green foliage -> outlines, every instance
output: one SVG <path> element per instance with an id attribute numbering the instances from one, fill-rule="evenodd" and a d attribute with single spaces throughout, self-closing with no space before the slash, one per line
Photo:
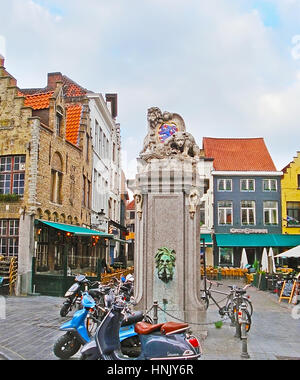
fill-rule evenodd
<path id="1" fill-rule="evenodd" d="M 13 194 L 15 193 L 11 194 L 0 194 L 0 202 L 16 202 L 20 200 L 21 198 L 21 196 L 17 194 Z"/>
<path id="2" fill-rule="evenodd" d="M 259 261 L 257 260 L 255 260 L 252 266 L 253 266 L 253 267 L 256 271 L 257 273 L 259 271 L 260 265 Z"/>

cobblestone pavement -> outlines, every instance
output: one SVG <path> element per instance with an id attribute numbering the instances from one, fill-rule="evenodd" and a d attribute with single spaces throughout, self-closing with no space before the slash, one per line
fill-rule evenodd
<path id="1" fill-rule="evenodd" d="M 5 297 L 6 308 L 5 319 L 0 319 L 0 360 L 4 358 L 15 360 L 57 360 L 52 350 L 55 340 L 64 333 L 59 331 L 59 326 L 70 317 L 60 318 L 59 311 L 64 299 L 55 297 L 39 296 L 31 296 L 27 297 Z M 252 287 L 248 289 L 254 307 L 251 330 L 248 335 L 247 348 L 251 360 L 275 360 L 300 359 L 300 319 L 294 319 L 291 313 L 293 306 L 288 304 L 284 299 L 280 304 L 276 295 Z M 191 327 L 195 333 L 202 340 L 203 353 L 202 360 L 226 360 L 230 359 L 241 360 L 242 343 L 240 339 L 235 337 L 235 328 L 230 325 L 230 320 L 223 320 L 223 326 L 219 329 L 215 328 L 213 322 L 220 320 L 216 306 L 211 305 L 207 312 L 205 324 L 201 326 L 201 331 L 195 326 Z M 237 280 L 226 280 L 218 290 L 228 291 L 227 285 L 233 283 L 240 284 Z M 217 294 L 216 298 L 220 300 L 223 296 Z M 73 359 L 78 359 L 78 353 Z"/>
<path id="2" fill-rule="evenodd" d="M 292 310 L 295 305 L 288 304 L 288 300 L 283 300 L 279 304 L 277 295 L 267 291 L 261 291 L 254 287 L 249 287 L 247 292 L 250 296 L 254 309 L 251 328 L 248 335 L 247 344 L 247 350 L 251 360 L 275 360 L 296 359 L 300 360 L 300 319 L 296 319 L 292 317 Z M 235 337 L 235 327 L 231 327 L 230 322 L 225 320 L 221 329 L 216 329 L 214 325 L 207 325 L 207 336 L 203 343 L 203 360 L 214 359 L 231 360 L 229 359 L 241 360 L 242 344 L 241 340 Z M 211 321 L 220 320 L 216 306 L 210 304 L 207 314 L 207 322 Z M 241 286 L 246 284 L 234 279 L 222 281 L 224 285 L 215 289 L 229 291 L 228 285 L 234 283 Z M 214 294 L 215 298 L 219 300 L 224 298 L 223 296 Z M 299 309 L 298 314 L 300 318 L 300 305 L 296 307 Z"/>

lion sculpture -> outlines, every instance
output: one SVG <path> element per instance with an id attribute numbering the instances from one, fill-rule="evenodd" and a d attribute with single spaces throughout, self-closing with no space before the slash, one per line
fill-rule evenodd
<path id="1" fill-rule="evenodd" d="M 200 153 L 200 149 L 198 145 L 196 143 L 194 138 L 190 133 L 186 132 L 185 132 L 180 131 L 176 132 L 166 140 L 164 144 L 167 149 L 169 149 L 171 155 L 172 154 L 181 154 L 185 157 L 189 156 L 192 157 L 198 156 Z"/>

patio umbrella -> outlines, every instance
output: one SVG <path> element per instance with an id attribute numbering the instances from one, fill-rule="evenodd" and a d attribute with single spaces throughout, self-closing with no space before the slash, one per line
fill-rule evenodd
<path id="1" fill-rule="evenodd" d="M 298 246 L 297 246 L 280 254 L 275 256 L 276 257 L 300 257 L 300 245 Z"/>
<path id="2" fill-rule="evenodd" d="M 276 273 L 276 268 L 275 264 L 274 255 L 272 247 L 270 247 L 268 256 L 269 256 L 271 262 L 270 271 L 272 273 Z"/>
<path id="3" fill-rule="evenodd" d="M 244 269 L 248 263 L 247 256 L 245 248 L 243 248 L 242 253 L 240 265 L 241 270 L 242 269 Z"/>
<path id="4" fill-rule="evenodd" d="M 265 272 L 268 272 L 269 270 L 268 261 L 268 257 L 266 248 L 264 248 L 263 251 L 261 263 L 261 270 Z"/>

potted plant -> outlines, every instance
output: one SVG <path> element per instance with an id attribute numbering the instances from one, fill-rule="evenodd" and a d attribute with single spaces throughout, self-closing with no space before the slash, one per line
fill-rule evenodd
<path id="1" fill-rule="evenodd" d="M 259 277 L 258 272 L 259 272 L 260 264 L 258 260 L 255 260 L 252 266 L 254 268 L 255 272 L 253 275 L 253 285 L 257 287 L 258 285 L 258 281 Z"/>
<path id="2" fill-rule="evenodd" d="M 266 290 L 267 288 L 267 286 L 266 273 L 267 272 L 259 270 L 261 271 L 258 271 L 259 278 L 258 282 L 258 286 L 257 287 L 261 290 Z"/>

